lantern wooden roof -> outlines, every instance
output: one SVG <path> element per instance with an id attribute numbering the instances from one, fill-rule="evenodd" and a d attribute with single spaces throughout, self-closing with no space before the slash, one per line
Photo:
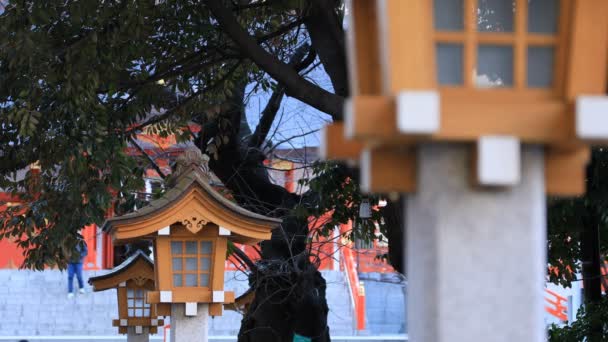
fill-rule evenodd
<path id="1" fill-rule="evenodd" d="M 507 32 L 478 30 L 476 21 L 479 11 L 475 11 L 478 0 L 459 1 L 463 6 L 461 28 L 448 29 L 435 25 L 434 11 L 439 2 L 430 0 L 350 0 L 347 39 L 349 58 L 350 97 L 345 103 L 344 123 L 332 123 L 322 132 L 320 151 L 322 158 L 359 161 L 361 170 L 361 189 L 370 192 L 416 192 L 417 146 L 431 142 L 472 144 L 474 165 L 472 181 L 486 189 L 501 189 L 518 184 L 520 176 L 520 147 L 523 143 L 545 146 L 545 179 L 547 192 L 552 195 L 579 195 L 585 192 L 585 170 L 590 156 L 589 145 L 608 141 L 608 130 L 604 120 L 608 105 L 607 88 L 608 26 L 603 24 L 608 13 L 608 0 L 563 0 L 555 2 L 557 12 L 555 31 L 534 31 L 527 29 L 530 1 L 514 0 L 513 29 Z M 478 48 L 486 46 L 508 47 L 513 52 L 510 76 L 514 79 L 509 86 L 495 88 L 478 84 Z M 529 48 L 540 48 L 551 50 L 554 65 L 549 69 L 552 79 L 546 87 L 527 83 L 527 71 L 532 67 L 527 59 Z M 460 47 L 462 60 L 461 74 L 462 80 L 454 83 L 442 83 L 439 79 L 438 53 L 441 46 Z"/>
<path id="2" fill-rule="evenodd" d="M 89 284 L 93 286 L 93 291 L 101 291 L 113 288 L 117 288 L 121 283 L 125 283 L 129 280 L 136 280 L 142 284 L 149 280 L 153 282 L 154 280 L 154 266 L 153 262 L 146 254 L 139 250 L 138 251 L 125 260 L 125 261 L 107 273 L 99 276 L 89 278 Z"/>
<path id="3" fill-rule="evenodd" d="M 158 231 L 177 223 L 181 223 L 190 231 L 195 234 L 209 224 L 214 224 L 231 232 L 229 239 L 239 243 L 251 244 L 264 240 L 270 239 L 271 231 L 281 223 L 280 219 L 271 218 L 254 213 L 244 209 L 224 197 L 212 188 L 202 155 L 199 150 L 188 150 L 178 160 L 178 166 L 172 182 L 174 184 L 160 199 L 152 201 L 149 205 L 129 214 L 108 219 L 102 229 L 110 232 L 116 242 L 121 243 L 136 239 L 147 238 L 153 238 Z"/>

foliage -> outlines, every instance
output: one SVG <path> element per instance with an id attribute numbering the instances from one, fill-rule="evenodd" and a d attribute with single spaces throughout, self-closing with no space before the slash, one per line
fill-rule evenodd
<path id="1" fill-rule="evenodd" d="M 594 333 L 592 328 L 598 326 L 602 327 L 599 335 L 595 336 L 595 341 L 608 341 L 608 297 L 604 296 L 601 302 L 594 304 L 588 304 L 580 308 L 575 321 L 563 326 L 552 324 L 548 331 L 548 340 L 551 342 L 566 342 L 585 341 Z"/>
<path id="2" fill-rule="evenodd" d="M 269 87 L 271 82 L 265 72 L 241 56 L 238 49 L 218 30 L 216 21 L 200 2 L 139 0 L 135 1 L 59 0 L 40 1 L 16 0 L 10 2 L 0 17 L 0 187 L 18 196 L 23 204 L 12 208 L 0 220 L 0 237 L 15 237 L 26 251 L 26 266 L 40 269 L 47 265 L 65 266 L 60 247 L 64 240 L 76 240 L 80 227 L 92 223 L 101 223 L 109 210 L 126 211 L 135 201 L 133 193 L 143 187 L 142 174 L 148 163 L 144 158 L 130 156 L 125 152 L 130 137 L 143 130 L 163 136 L 176 133 L 179 141 L 192 140 L 191 132 L 182 129 L 189 121 L 203 125 L 209 133 L 206 151 L 217 158 L 217 150 L 230 139 L 225 133 L 233 123 L 220 115 L 224 105 L 242 80 L 257 87 Z M 287 58 L 302 38 L 288 29 L 266 37 L 297 18 L 299 12 L 292 7 L 302 5 L 297 1 L 254 10 L 240 10 L 238 20 L 278 58 Z M 31 172 L 23 179 L 16 173 L 37 161 L 42 172 L 37 176 Z"/>
<path id="3" fill-rule="evenodd" d="M 311 214 L 320 214 L 322 209 L 336 206 L 340 221 L 356 212 L 341 205 L 315 204 L 314 199 L 324 199 L 314 191 L 328 191 L 326 187 L 312 185 L 308 195 L 293 194 L 271 182 L 263 162 L 266 158 L 268 133 L 281 118 L 276 116 L 284 96 L 292 96 L 339 119 L 347 88 L 342 8 L 341 1 L 296 0 L 284 1 L 245 1 L 211 0 L 207 1 L 109 0 L 11 0 L 0 17 L 0 188 L 9 190 L 19 197 L 23 204 L 8 211 L 0 222 L 2 236 L 16 237 L 26 249 L 26 267 L 42 268 L 45 264 L 66 266 L 60 249 L 77 239 L 81 227 L 91 222 L 100 223 L 109 211 L 121 213 L 133 207 L 138 200 L 134 193 L 142 188 L 143 170 L 155 164 L 153 156 L 143 155 L 133 138 L 144 132 L 166 136 L 175 135 L 178 141 L 195 146 L 210 157 L 209 167 L 229 190 L 238 204 L 264 215 L 285 216 L 292 212 L 296 204 L 308 201 Z M 273 306 L 256 288 L 256 313 L 263 317 L 274 314 L 275 319 L 262 329 L 283 330 L 287 339 L 297 328 L 300 334 L 315 334 L 318 328 L 326 328 L 324 281 L 310 281 L 300 286 L 305 299 L 314 293 L 309 322 L 313 326 L 295 326 L 284 306 Z M 261 246 L 262 255 L 289 264 L 291 255 L 302 253 L 304 243 L 288 244 L 293 236 L 300 240 L 307 221 L 285 219 L 278 232 L 286 233 L 287 239 L 270 239 Z M 252 94 L 271 95 L 261 115 L 260 123 L 253 134 L 247 124 L 245 110 Z M 335 94 L 311 82 L 304 75 L 321 64 L 330 78 Z M 24 179 L 14 174 L 36 162 L 41 166 L 40 176 L 31 171 Z M 334 181 L 333 191 L 354 191 L 353 184 Z M 303 261 L 312 278 L 322 278 L 306 256 Z M 250 320 L 252 335 L 259 334 L 258 320 Z M 302 267 L 286 268 L 295 277 Z M 189 129 L 192 122 L 202 128 L 196 133 Z"/>
<path id="4" fill-rule="evenodd" d="M 360 191 L 358 182 L 351 178 L 344 165 L 333 162 L 317 162 L 312 165 L 312 177 L 300 179 L 300 184 L 311 189 L 311 194 L 315 196 L 314 200 L 305 201 L 294 208 L 297 217 L 310 218 L 320 221 L 321 228 L 319 234 L 326 237 L 331 235 L 334 227 L 340 224 L 346 224 L 351 220 L 355 220 L 354 229 L 350 232 L 345 233 L 351 241 L 359 240 L 370 242 L 377 238 L 376 231 L 376 225 L 378 225 L 382 234 L 386 235 L 385 226 L 382 217 L 382 210 L 378 207 L 379 195 L 363 195 Z M 371 208 L 371 218 L 359 218 L 360 207 L 365 200 Z M 322 216 L 329 212 L 333 214 L 329 216 Z M 315 205 L 310 205 L 311 201 Z"/>
<path id="5" fill-rule="evenodd" d="M 588 225 L 598 221 L 600 230 L 600 255 L 608 256 L 608 195 L 608 178 L 606 174 L 608 170 L 608 151 L 604 148 L 593 148 L 591 162 L 587 176 L 587 193 L 581 197 L 569 199 L 549 199 L 548 204 L 548 254 L 550 267 L 549 272 L 549 280 L 554 283 L 569 287 L 572 281 L 577 279 L 576 274 L 581 272 L 581 258 L 580 233 Z"/>

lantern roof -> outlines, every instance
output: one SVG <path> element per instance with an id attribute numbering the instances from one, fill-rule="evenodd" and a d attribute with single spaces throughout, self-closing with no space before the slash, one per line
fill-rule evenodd
<path id="1" fill-rule="evenodd" d="M 210 183 L 209 171 L 203 156 L 198 149 L 190 149 L 178 158 L 176 171 L 168 182 L 170 189 L 160 198 L 151 202 L 146 206 L 132 213 L 108 219 L 103 226 L 103 230 L 110 232 L 117 243 L 124 243 L 131 239 L 152 238 L 155 233 L 176 223 L 180 223 L 187 227 L 192 233 L 196 233 L 210 223 L 214 224 L 230 232 L 229 238 L 239 243 L 254 243 L 264 240 L 270 239 L 271 231 L 281 223 L 280 219 L 272 218 L 254 213 L 243 208 L 229 200 L 213 189 Z"/>
<path id="2" fill-rule="evenodd" d="M 89 278 L 89 284 L 93 286 L 94 291 L 100 291 L 118 287 L 122 283 L 132 279 L 154 279 L 154 263 L 143 251 L 138 250 L 119 265 L 114 268 L 109 272 L 105 274 Z"/>

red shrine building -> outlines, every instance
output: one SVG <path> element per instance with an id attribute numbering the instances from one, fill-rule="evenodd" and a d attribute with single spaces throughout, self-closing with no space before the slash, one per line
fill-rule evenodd
<path id="1" fill-rule="evenodd" d="M 274 154 L 276 158 L 267 160 L 264 163 L 269 166 L 269 171 L 272 181 L 283 186 L 290 192 L 304 191 L 297 181 L 307 176 L 308 170 L 304 167 L 317 159 L 317 148 L 302 148 L 302 149 L 276 150 Z M 89 253 L 85 260 L 84 270 L 112 269 L 119 260 L 110 236 L 103 232 L 95 224 L 83 227 L 81 232 L 89 248 Z M 138 134 L 137 139 L 138 145 L 149 155 L 150 155 L 165 174 L 171 174 L 170 164 L 190 145 L 182 143 L 177 143 L 173 136 L 161 137 L 150 134 Z M 344 232 L 352 229 L 347 225 L 336 229 L 334 236 L 327 239 L 318 237 L 316 242 L 313 231 L 324 224 L 324 218 L 311 220 L 310 227 L 313 238 L 313 248 L 319 251 L 321 264 L 320 268 L 326 270 L 337 270 L 341 269 L 339 246 L 345 242 L 340 239 L 340 231 Z M 381 243 L 375 243 L 363 257 L 359 256 L 360 271 L 393 272 L 392 267 L 384 262 L 377 259 L 377 255 L 386 253 L 387 247 Z M 0 269 L 14 269 L 19 268 L 23 261 L 22 252 L 11 238 L 0 239 Z M 139 192 L 137 196 L 148 197 L 158 188 L 162 186 L 162 180 L 156 170 L 150 168 L 145 171 L 145 188 Z M 20 200 L 8 193 L 0 192 L 0 213 L 8 207 L 16 205 Z M 126 149 L 129 154 L 136 155 L 142 153 L 134 146 L 130 146 Z M 250 248 L 242 246 L 243 250 L 253 258 L 258 254 Z M 236 265 L 230 260 L 226 260 L 226 269 L 236 270 Z M 37 166 L 33 165 L 21 172 L 22 176 L 28 171 L 35 170 Z M 190 129 L 198 131 L 200 129 L 194 125 Z M 221 188 L 221 183 L 218 179 L 216 187 Z M 113 216 L 110 211 L 108 217 Z"/>

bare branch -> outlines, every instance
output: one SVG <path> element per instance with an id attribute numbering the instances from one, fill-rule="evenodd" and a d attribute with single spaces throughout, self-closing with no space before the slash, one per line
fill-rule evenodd
<path id="1" fill-rule="evenodd" d="M 273 148 L 269 151 L 269 153 L 273 151 L 282 144 L 285 143 L 286 143 L 294 139 L 299 138 L 312 134 L 316 133 L 320 130 L 318 129 L 317 129 L 310 131 L 306 132 L 296 135 L 290 137 L 282 140 L 274 144 Z"/>
<path id="2" fill-rule="evenodd" d="M 260 147 L 266 139 L 272 125 L 274 121 L 285 93 L 285 86 L 279 85 L 273 93 L 263 111 L 260 121 L 250 139 L 249 140 L 249 148 Z M 298 72 L 308 67 L 314 60 L 316 56 L 315 52 L 311 50 L 307 43 L 298 47 L 290 59 L 289 64 L 290 66 L 294 66 Z M 304 54 L 308 50 L 308 54 L 303 60 Z"/>
<path id="3" fill-rule="evenodd" d="M 272 94 L 266 106 L 262 112 L 261 118 L 253 134 L 250 138 L 248 144 L 250 148 L 259 148 L 265 140 L 278 111 L 283 98 L 285 93 L 284 87 L 278 86 L 276 90 Z"/>
<path id="4" fill-rule="evenodd" d="M 175 114 L 199 95 L 205 92 L 213 89 L 218 86 L 229 77 L 230 77 L 240 64 L 241 63 L 236 63 L 229 71 L 226 75 L 213 84 L 199 90 L 193 93 L 178 104 L 174 107 L 168 110 L 164 113 L 153 117 L 148 120 L 133 127 L 126 131 L 129 132 L 137 131 L 147 126 L 155 124 L 165 120 L 169 118 Z"/>
<path id="5" fill-rule="evenodd" d="M 162 179 L 166 179 L 166 176 L 162 171 L 158 165 L 151 156 L 146 153 L 146 152 L 137 142 L 132 136 L 129 136 L 129 140 L 146 158 L 150 164 L 157 172 L 161 177 Z"/>
<path id="6" fill-rule="evenodd" d="M 221 2 L 213 0 L 207 0 L 206 4 L 218 21 L 223 31 L 227 33 L 237 45 L 243 54 L 248 57 L 271 76 L 280 83 L 285 86 L 286 94 L 306 103 L 314 107 L 319 110 L 329 114 L 336 120 L 341 120 L 343 103 L 344 99 L 340 96 L 331 93 L 315 85 L 302 77 L 294 69 L 266 51 L 258 44 L 255 38 L 248 34 L 238 22 L 231 11 L 224 7 Z"/>
<path id="7" fill-rule="evenodd" d="M 260 44 L 266 41 L 275 37 L 277 37 L 299 26 L 304 23 L 304 19 L 300 17 L 300 19 L 294 21 L 286 25 L 280 27 L 275 31 L 268 33 L 265 34 L 256 38 L 257 42 Z"/>

